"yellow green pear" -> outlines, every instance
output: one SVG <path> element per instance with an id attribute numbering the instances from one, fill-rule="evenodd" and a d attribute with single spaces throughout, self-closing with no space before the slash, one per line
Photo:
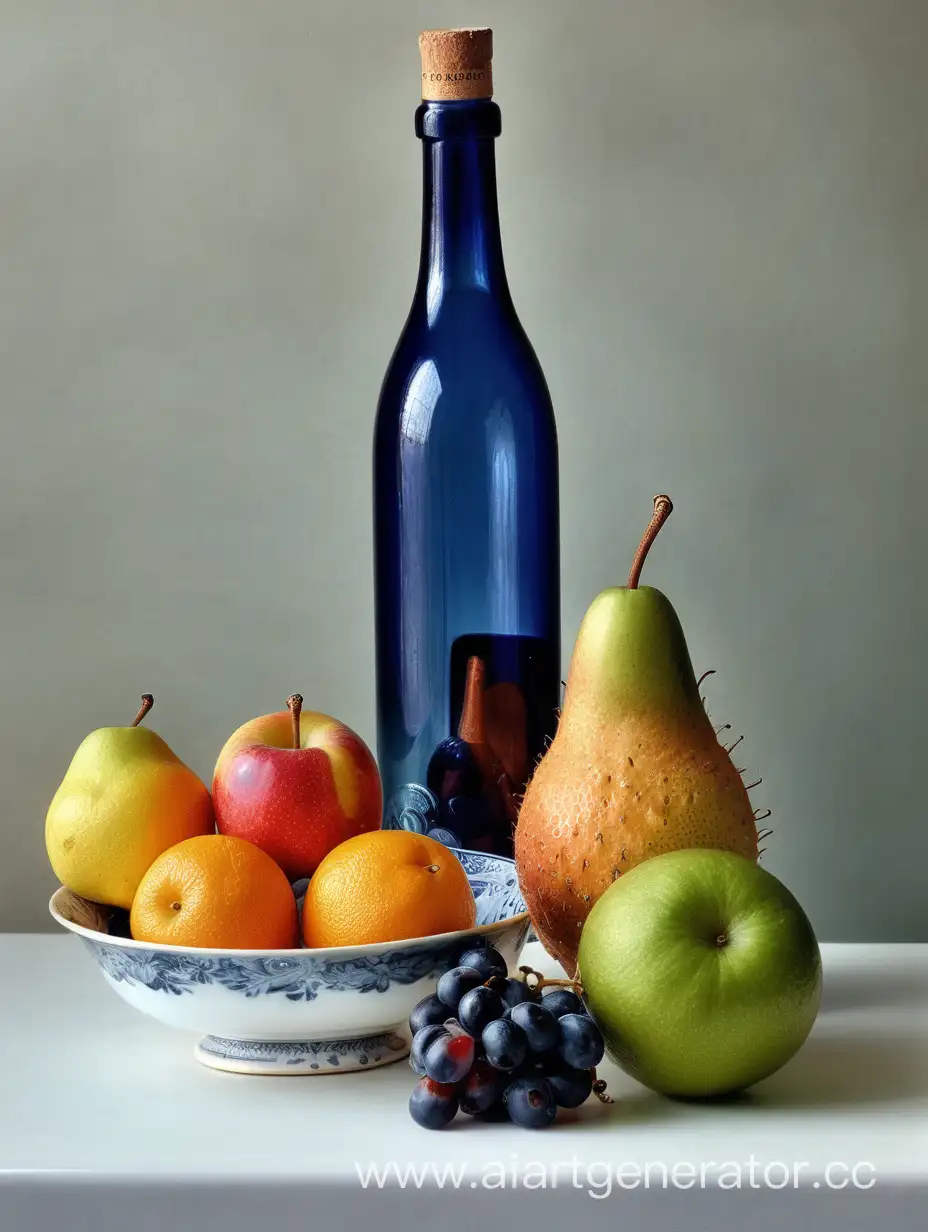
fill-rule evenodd
<path id="1" fill-rule="evenodd" d="M 194 772 L 179 759 L 161 737 L 139 724 L 154 702 L 147 693 L 131 726 L 101 728 L 90 733 L 79 746 L 47 812 L 46 845 L 51 865 L 62 884 L 85 899 L 130 909 L 138 884 L 154 860 L 166 849 L 188 838 L 213 832 L 215 828 L 211 798 L 207 789 Z"/>
<path id="2" fill-rule="evenodd" d="M 757 859 L 757 834 L 753 808 L 741 778 L 705 711 L 680 622 L 668 598 L 656 589 L 638 584 L 644 559 L 673 506 L 667 496 L 655 497 L 654 513 L 635 556 L 627 586 L 606 589 L 593 601 L 582 622 L 572 657 L 558 731 L 526 790 L 515 833 L 515 857 L 519 882 L 535 929 L 546 948 L 573 975 L 582 926 L 598 898 L 613 882 L 651 856 L 684 848 L 717 848 Z"/>

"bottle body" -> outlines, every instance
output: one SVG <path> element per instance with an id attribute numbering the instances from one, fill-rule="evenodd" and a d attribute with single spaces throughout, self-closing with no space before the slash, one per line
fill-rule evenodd
<path id="1" fill-rule="evenodd" d="M 416 118 L 424 144 L 423 260 L 413 306 L 382 385 L 375 432 L 374 476 L 378 750 L 386 804 L 384 824 L 426 832 L 455 845 L 508 853 L 520 792 L 556 723 L 560 679 L 557 439 L 551 402 L 540 366 L 514 312 L 503 269 L 498 230 L 493 142 L 500 119 L 494 103 L 425 104 Z"/>

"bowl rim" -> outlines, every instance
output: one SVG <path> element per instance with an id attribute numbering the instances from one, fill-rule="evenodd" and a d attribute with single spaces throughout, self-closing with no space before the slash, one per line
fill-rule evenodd
<path id="1" fill-rule="evenodd" d="M 276 949 L 211 948 L 184 946 L 167 943 L 153 943 L 115 936 L 81 925 L 63 916 L 56 901 L 64 894 L 77 894 L 61 884 L 51 896 L 48 906 L 52 918 L 65 929 L 97 944 L 111 945 L 125 950 L 193 956 L 211 956 L 253 959 L 262 957 L 279 958 L 315 957 L 330 961 L 338 961 L 342 955 L 347 959 L 365 954 L 383 954 L 417 945 L 447 943 L 467 937 L 481 936 L 508 926 L 525 923 L 530 918 L 527 910 L 493 923 L 475 925 L 471 928 L 392 941 L 367 943 L 336 947 L 293 947 Z M 515 866 L 514 859 L 463 849 L 468 854 L 485 855 Z M 107 904 L 96 904 L 105 908 Z"/>

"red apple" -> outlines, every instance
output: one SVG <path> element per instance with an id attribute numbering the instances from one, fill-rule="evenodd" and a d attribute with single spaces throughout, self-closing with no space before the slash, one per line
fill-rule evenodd
<path id="1" fill-rule="evenodd" d="M 218 832 L 241 837 L 260 847 L 280 865 L 291 881 L 311 876 L 322 859 L 338 844 L 358 834 L 379 828 L 382 820 L 382 787 L 376 763 L 364 741 L 350 727 L 323 713 L 301 710 L 302 698 L 298 694 L 288 699 L 288 710 L 256 718 L 237 729 L 222 748 L 214 773 L 212 792 Z"/>

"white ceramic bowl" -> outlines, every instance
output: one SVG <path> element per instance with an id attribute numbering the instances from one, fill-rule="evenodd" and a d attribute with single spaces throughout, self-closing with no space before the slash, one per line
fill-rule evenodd
<path id="1" fill-rule="evenodd" d="M 433 991 L 440 975 L 474 944 L 485 941 L 497 947 L 513 971 L 528 933 L 529 921 L 511 860 L 476 852 L 456 851 L 466 870 L 477 903 L 477 923 L 472 929 L 412 940 L 340 948 L 269 950 L 218 950 L 150 945 L 108 933 L 111 912 L 60 887 L 49 902 L 55 921 L 84 940 L 107 981 L 128 1004 L 168 1025 L 204 1035 L 195 1049 L 198 1060 L 214 1068 L 250 1073 L 309 1074 L 372 1068 L 407 1056 L 410 1044 L 405 1021 L 416 1002 Z"/>

